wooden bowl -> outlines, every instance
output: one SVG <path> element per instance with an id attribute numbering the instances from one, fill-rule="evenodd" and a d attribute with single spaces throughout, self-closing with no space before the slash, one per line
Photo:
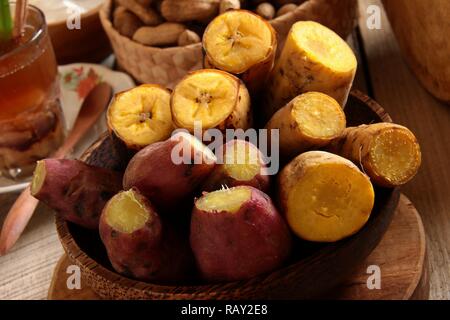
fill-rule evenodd
<path id="1" fill-rule="evenodd" d="M 86 283 L 101 297 L 107 299 L 271 299 L 308 299 L 317 297 L 329 291 L 348 277 L 368 256 L 378 244 L 390 224 L 399 200 L 399 189 L 388 189 L 376 188 L 376 202 L 371 217 L 362 230 L 350 238 L 331 244 L 316 244 L 298 241 L 292 259 L 284 267 L 273 272 L 243 281 L 218 284 L 193 284 L 174 286 L 157 285 L 133 280 L 117 274 L 111 267 L 105 250 L 97 232 L 89 231 L 67 222 L 60 218 L 56 218 L 57 231 L 63 246 L 71 262 L 79 266 Z M 391 123 L 391 119 L 377 103 L 360 92 L 353 92 L 346 107 L 347 120 L 350 126 L 383 121 Z M 85 154 L 83 159 L 88 163 L 113 169 L 121 164 L 118 158 L 111 157 L 112 145 L 108 136 L 104 134 Z"/>

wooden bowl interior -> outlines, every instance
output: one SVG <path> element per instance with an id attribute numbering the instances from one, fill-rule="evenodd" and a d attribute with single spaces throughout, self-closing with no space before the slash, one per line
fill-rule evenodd
<path id="1" fill-rule="evenodd" d="M 126 278 L 115 273 L 107 257 L 106 251 L 97 232 L 87 230 L 57 218 L 58 232 L 62 243 L 71 260 L 85 269 L 89 274 L 95 291 L 97 281 L 106 282 L 112 288 L 98 294 L 108 298 L 167 298 L 172 299 L 195 298 L 223 298 L 227 299 L 250 298 L 308 298 L 315 297 L 327 291 L 344 280 L 374 249 L 387 229 L 395 211 L 399 197 L 398 189 L 375 188 L 376 196 L 375 206 L 368 222 L 361 231 L 349 238 L 332 244 L 318 244 L 297 240 L 292 256 L 285 267 L 268 274 L 245 281 L 223 284 L 210 285 L 194 279 L 187 283 L 175 287 L 145 283 Z M 345 109 L 349 126 L 385 121 L 391 122 L 390 118 L 378 104 L 366 96 L 358 92 L 353 92 Z M 110 139 L 105 135 L 85 153 L 83 160 L 90 164 L 115 169 L 121 166 L 119 158 L 114 156 Z M 116 296 L 113 287 L 118 283 L 126 290 Z M 130 296 L 126 295 L 127 288 L 134 288 L 135 292 Z M 104 283 L 99 288 L 106 287 Z"/>

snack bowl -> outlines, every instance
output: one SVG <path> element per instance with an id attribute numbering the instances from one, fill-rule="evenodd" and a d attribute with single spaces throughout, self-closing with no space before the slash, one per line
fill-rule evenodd
<path id="1" fill-rule="evenodd" d="M 316 298 L 328 292 L 347 278 L 362 263 L 378 244 L 389 226 L 397 206 L 400 194 L 398 188 L 393 189 L 375 188 L 375 205 L 370 218 L 366 225 L 355 235 L 335 243 L 327 244 L 317 244 L 296 240 L 292 256 L 282 267 L 274 271 L 246 280 L 233 282 L 208 284 L 195 279 L 174 285 L 164 285 L 141 282 L 121 275 L 115 272 L 110 263 L 97 231 L 89 231 L 57 217 L 56 221 L 57 231 L 61 242 L 71 262 L 80 267 L 84 282 L 88 286 L 102 298 L 107 299 L 165 299 L 169 300 L 190 299 L 307 299 Z M 373 100 L 358 91 L 353 91 L 345 109 L 349 126 L 380 122 L 393 122 L 388 114 Z M 84 153 L 81 159 L 89 164 L 114 169 L 120 167 L 120 159 L 114 156 L 112 141 L 106 133 Z"/>
<path id="2" fill-rule="evenodd" d="M 188 72 L 201 69 L 203 64 L 203 51 L 201 43 L 196 43 L 185 46 L 158 47 L 146 46 L 120 34 L 113 26 L 112 16 L 114 11 L 114 1 L 106 0 L 100 11 L 100 19 L 103 27 L 111 43 L 119 67 L 131 75 L 138 83 L 155 83 L 172 89 Z M 282 48 L 289 30 L 294 23 L 301 20 L 311 20 L 316 21 L 328 27 L 345 39 L 352 32 L 357 23 L 357 0 L 306 0 L 298 8 L 270 21 L 277 33 L 278 43 L 278 49 Z"/>

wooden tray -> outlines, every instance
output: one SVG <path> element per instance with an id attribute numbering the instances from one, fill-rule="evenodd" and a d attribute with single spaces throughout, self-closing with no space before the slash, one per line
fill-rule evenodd
<path id="1" fill-rule="evenodd" d="M 428 271 L 426 252 L 425 236 L 421 218 L 412 204 L 406 197 L 402 195 L 395 216 L 389 229 L 378 246 L 361 266 L 354 273 L 349 279 L 327 296 L 322 297 L 329 299 L 361 299 L 365 300 L 380 299 L 428 299 L 429 292 Z M 85 284 L 83 277 L 81 281 L 82 288 L 78 290 L 68 290 L 66 284 L 68 276 L 66 269 L 72 264 L 65 254 L 63 255 L 55 268 L 51 284 L 48 293 L 48 300 L 96 300 L 101 298 Z M 366 285 L 368 280 L 367 268 L 372 265 L 380 266 L 381 273 L 381 290 L 369 290 Z"/>

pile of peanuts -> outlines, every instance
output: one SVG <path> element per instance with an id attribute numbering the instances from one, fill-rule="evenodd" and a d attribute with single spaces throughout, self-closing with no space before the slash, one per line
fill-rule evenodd
<path id="1" fill-rule="evenodd" d="M 114 0 L 113 23 L 115 29 L 122 35 L 130 38 L 146 46 L 161 47 L 185 46 L 201 42 L 201 37 L 207 25 L 215 16 L 228 10 L 237 9 L 247 9 L 255 12 L 267 20 L 271 20 L 292 11 L 306 0 L 275 0 L 271 1 L 251 0 Z"/>

